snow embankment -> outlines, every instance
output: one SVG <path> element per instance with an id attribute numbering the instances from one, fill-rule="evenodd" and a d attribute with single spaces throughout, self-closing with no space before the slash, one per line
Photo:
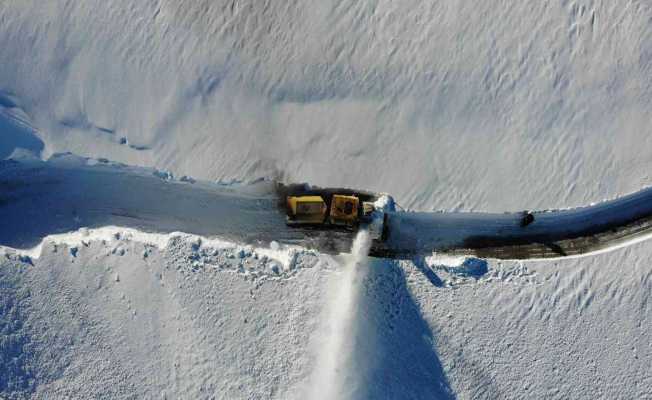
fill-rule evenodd
<path id="1" fill-rule="evenodd" d="M 126 243 L 136 242 L 148 247 L 154 247 L 161 251 L 170 247 L 189 246 L 193 253 L 191 263 L 192 269 L 207 268 L 225 268 L 254 277 L 288 277 L 295 273 L 297 269 L 314 265 L 317 261 L 317 253 L 297 246 L 285 245 L 273 242 L 266 248 L 238 244 L 216 238 L 210 238 L 179 232 L 165 234 L 145 232 L 130 228 L 111 226 L 94 229 L 82 228 L 76 231 L 60 234 L 48 235 L 37 246 L 27 249 L 17 249 L 0 245 L 0 255 L 14 254 L 28 262 L 39 259 L 45 247 L 52 248 L 64 247 L 75 257 L 80 247 L 88 247 L 93 242 L 101 242 L 113 254 L 124 253 L 123 247 Z M 147 252 L 143 252 L 143 257 L 147 258 Z"/>

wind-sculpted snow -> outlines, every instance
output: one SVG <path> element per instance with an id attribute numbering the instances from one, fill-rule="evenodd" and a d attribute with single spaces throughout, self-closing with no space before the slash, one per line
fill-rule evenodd
<path id="1" fill-rule="evenodd" d="M 301 398 L 313 382 L 312 372 L 320 369 L 318 350 L 325 331 L 320 317 L 327 300 L 337 293 L 328 282 L 337 282 L 346 260 L 313 254 L 286 279 L 272 276 L 270 269 L 250 269 L 247 264 L 260 265 L 253 255 L 237 254 L 243 249 L 177 235 L 162 249 L 141 237 L 126 234 L 103 241 L 91 231 L 61 242 L 46 242 L 38 259 L 27 259 L 10 250 L 0 256 L 2 347 L 0 356 L 12 363 L 2 371 L 2 394 L 16 398 L 89 397 L 129 398 L 146 397 Z M 343 337 L 351 353 L 337 353 L 337 359 L 349 374 L 343 386 L 356 398 L 419 398 L 563 398 L 594 399 L 597 393 L 606 398 L 646 398 L 650 388 L 649 305 L 652 281 L 644 245 L 634 250 L 621 250 L 587 259 L 540 263 L 489 263 L 488 272 L 479 279 L 461 275 L 456 279 L 445 276 L 465 267 L 462 260 L 435 258 L 427 262 L 446 284 L 433 286 L 414 263 L 372 260 L 362 274 L 356 274 L 358 288 L 356 312 L 349 317 L 356 328 Z M 361 388 L 354 383 L 370 383 Z"/>
<path id="2" fill-rule="evenodd" d="M 62 151 L 153 167 L 205 179 L 280 177 L 288 181 L 306 181 L 323 186 L 346 186 L 393 193 L 410 208 L 488 210 L 548 208 L 551 200 L 575 207 L 596 198 L 612 197 L 652 183 L 647 172 L 652 165 L 649 116 L 652 105 L 652 28 L 649 23 L 652 11 L 645 2 L 565 1 L 515 4 L 495 1 L 469 2 L 320 1 L 316 2 L 206 1 L 54 0 L 45 7 L 37 0 L 5 2 L 0 10 L 0 92 L 9 93 L 25 112 L 45 144 L 44 157 Z"/>

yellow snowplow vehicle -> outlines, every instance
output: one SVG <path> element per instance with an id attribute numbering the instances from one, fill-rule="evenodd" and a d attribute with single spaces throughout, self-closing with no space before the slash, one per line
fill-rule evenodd
<path id="1" fill-rule="evenodd" d="M 316 195 L 294 196 L 287 196 L 287 221 L 288 225 L 317 224 L 327 224 L 345 226 L 354 226 L 358 224 L 360 220 L 360 213 L 364 214 L 364 210 L 360 210 L 360 200 L 357 196 L 351 195 L 333 194 L 330 198 L 330 207 L 323 196 Z M 373 210 L 373 205 L 366 205 L 369 212 Z"/>
<path id="2" fill-rule="evenodd" d="M 286 213 L 286 224 L 291 227 L 304 228 L 315 230 L 341 229 L 351 231 L 357 230 L 361 226 L 368 230 L 374 239 L 381 239 L 385 234 L 384 230 L 387 217 L 386 211 L 388 210 L 386 201 L 377 202 L 380 199 L 389 200 L 391 204 L 389 210 L 393 210 L 393 199 L 387 195 L 378 195 L 374 193 L 349 189 L 327 188 L 312 187 L 306 184 L 298 184 L 286 186 L 280 184 L 277 188 L 280 202 Z"/>
<path id="3" fill-rule="evenodd" d="M 327 205 L 321 196 L 287 196 L 287 210 L 288 214 L 287 219 L 288 224 L 294 223 L 299 224 L 321 224 L 325 222 L 327 214 Z"/>

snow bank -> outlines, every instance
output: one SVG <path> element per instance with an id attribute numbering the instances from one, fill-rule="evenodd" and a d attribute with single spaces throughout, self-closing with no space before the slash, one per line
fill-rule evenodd
<path id="1" fill-rule="evenodd" d="M 179 243 L 188 244 L 196 251 L 207 257 L 222 255 L 231 259 L 242 259 L 249 258 L 254 259 L 271 275 L 287 275 L 286 272 L 292 271 L 301 263 L 303 258 L 316 256 L 315 252 L 297 246 L 283 245 L 272 241 L 270 248 L 264 248 L 249 246 L 244 246 L 217 238 L 210 238 L 179 232 L 174 232 L 167 234 L 151 233 L 129 228 L 113 226 L 107 226 L 93 229 L 82 228 L 77 231 L 46 236 L 37 246 L 27 249 L 17 249 L 0 245 L 0 254 L 4 255 L 11 254 L 36 260 L 39 259 L 46 246 L 66 246 L 76 252 L 78 247 L 88 247 L 91 242 L 101 242 L 109 246 L 114 246 L 127 242 L 136 242 L 164 250 L 168 248 L 171 243 Z M 203 263 L 209 262 L 198 258 Z"/>

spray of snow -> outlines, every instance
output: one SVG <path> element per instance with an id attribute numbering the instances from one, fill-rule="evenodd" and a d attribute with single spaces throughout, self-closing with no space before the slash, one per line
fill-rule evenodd
<path id="1" fill-rule="evenodd" d="M 365 275 L 368 262 L 368 254 L 371 244 L 370 234 L 364 230 L 360 230 L 357 235 L 352 246 L 351 254 L 344 266 L 343 272 L 333 280 L 331 290 L 332 295 L 325 308 L 323 329 L 319 330 L 325 335 L 320 340 L 316 366 L 312 377 L 308 399 L 348 399 L 359 386 L 363 384 L 360 372 L 360 360 L 351 360 L 354 343 L 352 339 L 355 335 L 358 306 L 362 282 Z"/>

